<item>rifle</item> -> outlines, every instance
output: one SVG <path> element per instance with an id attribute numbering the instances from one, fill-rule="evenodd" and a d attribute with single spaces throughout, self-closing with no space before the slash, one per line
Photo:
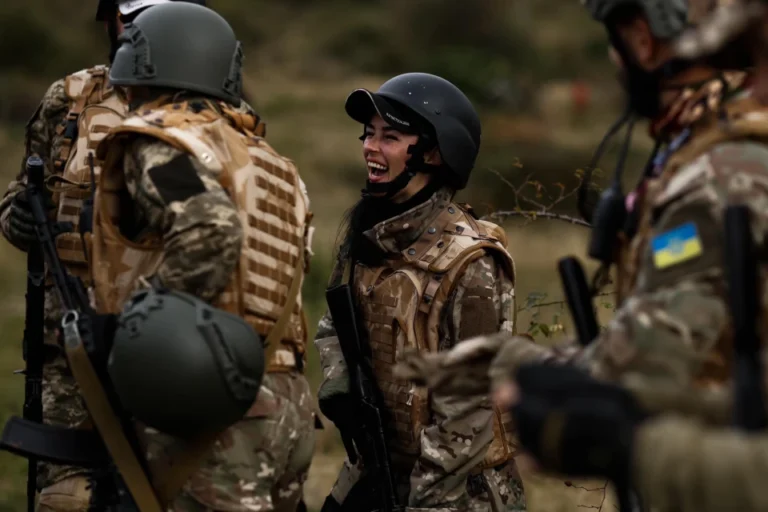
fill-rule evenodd
<path id="1" fill-rule="evenodd" d="M 25 376 L 25 399 L 23 407 L 23 419 L 39 424 L 43 423 L 42 396 L 42 377 L 44 357 L 44 334 L 45 264 L 43 254 L 39 245 L 32 243 L 27 252 L 27 279 L 25 323 L 23 338 L 23 358 L 26 363 L 26 368 L 22 372 Z M 27 476 L 27 512 L 34 512 L 37 487 L 37 458 L 29 458 Z M 42 191 L 43 184 L 43 169 L 35 169 L 32 175 L 28 174 L 28 182 Z"/>
<path id="2" fill-rule="evenodd" d="M 380 393 L 375 383 L 373 372 L 363 348 L 368 346 L 358 321 L 359 316 L 349 284 L 341 284 L 326 290 L 326 298 L 346 364 L 348 368 L 353 396 L 360 407 L 361 416 L 358 429 L 350 434 L 352 439 L 347 438 L 348 433 L 341 433 L 351 461 L 356 457 L 355 447 L 360 451 L 367 468 L 372 469 L 374 488 L 378 488 L 380 496 L 380 512 L 397 512 L 405 510 L 398 502 L 391 467 L 391 457 L 386 443 Z"/>
<path id="3" fill-rule="evenodd" d="M 735 349 L 733 369 L 734 393 L 733 421 L 735 425 L 747 431 L 760 431 L 768 427 L 768 416 L 766 412 L 763 370 L 762 366 L 760 341 L 755 323 L 760 313 L 760 297 L 758 283 L 758 265 L 755 246 L 751 231 L 750 213 L 748 207 L 741 205 L 731 205 L 726 208 L 724 219 L 725 233 L 725 258 L 727 273 L 730 311 L 733 323 Z"/>
<path id="4" fill-rule="evenodd" d="M 104 377 L 104 368 L 95 369 L 90 356 L 99 352 L 94 334 L 92 322 L 94 314 L 90 307 L 85 288 L 78 278 L 67 273 L 62 264 L 55 245 L 55 237 L 62 232 L 72 230 L 72 226 L 61 223 L 51 225 L 44 207 L 43 188 L 43 161 L 37 157 L 31 157 L 26 161 L 29 177 L 27 196 L 35 222 L 36 234 L 61 303 L 64 313 L 61 325 L 69 366 L 79 385 L 87 407 L 106 448 L 119 470 L 111 471 L 117 491 L 115 507 L 120 511 L 162 512 L 159 502 L 148 480 L 146 471 L 137 455 L 137 449 L 125 433 L 132 431 L 127 427 L 125 415 L 112 404 L 118 403 Z"/>
<path id="5" fill-rule="evenodd" d="M 583 347 L 587 346 L 599 335 L 599 329 L 593 307 L 592 299 L 583 268 L 575 257 L 565 257 L 558 262 L 558 269 L 566 296 L 566 300 L 575 325 L 579 344 Z"/>

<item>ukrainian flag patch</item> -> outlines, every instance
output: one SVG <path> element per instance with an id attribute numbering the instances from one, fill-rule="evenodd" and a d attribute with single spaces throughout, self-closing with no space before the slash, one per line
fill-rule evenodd
<path id="1" fill-rule="evenodd" d="M 689 260 L 701 255 L 703 251 L 701 240 L 699 237 L 697 226 L 694 222 L 689 222 L 670 230 L 655 236 L 652 240 L 652 248 L 655 267 L 659 269 L 663 269 Z"/>

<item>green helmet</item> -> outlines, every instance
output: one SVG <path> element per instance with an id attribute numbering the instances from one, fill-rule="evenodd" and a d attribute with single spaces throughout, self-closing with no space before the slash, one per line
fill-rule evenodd
<path id="1" fill-rule="evenodd" d="M 652 33 L 660 39 L 670 39 L 679 35 L 687 26 L 688 20 L 689 4 L 688 0 L 581 0 L 582 4 L 587 8 L 594 19 L 605 24 L 613 13 L 619 8 L 635 6 L 641 8 L 647 18 Z"/>
<path id="2" fill-rule="evenodd" d="M 187 2 L 171 2 L 158 5 L 144 11 L 131 23 L 126 24 L 119 40 L 121 44 L 116 54 L 109 73 L 110 80 L 114 85 L 164 87 L 201 93 L 239 106 L 242 89 L 242 70 L 243 50 L 231 27 L 224 18 L 209 8 Z"/>
<path id="3" fill-rule="evenodd" d="M 113 344 L 108 359 L 107 368 L 113 388 L 123 407 L 138 420 L 164 433 L 182 437 L 219 432 L 242 419 L 257 397 L 265 369 L 262 338 L 242 318 L 213 307 L 193 296 L 182 292 L 150 289 L 140 291 L 129 300 L 118 319 Z"/>

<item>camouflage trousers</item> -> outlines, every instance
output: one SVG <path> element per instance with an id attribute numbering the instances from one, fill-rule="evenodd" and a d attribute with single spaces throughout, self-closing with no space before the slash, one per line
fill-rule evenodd
<path id="1" fill-rule="evenodd" d="M 303 485 L 307 478 L 314 451 L 315 441 L 314 403 L 308 381 L 299 372 L 266 374 L 260 391 L 258 400 L 245 419 L 224 432 L 215 443 L 212 452 L 201 468 L 194 474 L 171 506 L 168 512 L 245 512 L 266 511 L 295 512 L 303 496 Z M 161 455 L 156 450 L 164 444 L 151 440 L 148 449 L 151 469 L 154 455 Z"/>
<path id="2" fill-rule="evenodd" d="M 298 373 L 274 373 L 265 376 L 259 398 L 247 418 L 225 431 L 214 444 L 212 451 L 202 466 L 190 479 L 168 508 L 168 512 L 245 512 L 266 511 L 295 512 L 303 494 L 303 485 L 306 480 L 314 451 L 314 411 L 312 395 L 307 380 Z M 87 477 L 72 476 L 43 489 L 36 512 L 87 512 L 90 495 Z M 159 471 L 162 462 L 157 459 L 172 450 L 174 439 L 150 429 L 145 429 L 150 470 Z"/>
<path id="3" fill-rule="evenodd" d="M 459 510 L 471 512 L 499 512 L 526 511 L 526 505 L 522 482 L 515 465 L 512 461 L 499 467 L 485 470 L 469 477 L 467 483 L 468 502 L 449 507 L 407 508 L 407 512 L 427 511 L 432 512 L 455 512 Z M 380 508 L 371 498 L 370 493 L 362 492 L 356 485 L 368 476 L 360 463 L 353 465 L 346 459 L 337 480 L 332 489 L 331 495 L 337 503 L 342 504 L 341 510 L 345 512 L 367 512 Z M 401 503 L 407 503 L 411 485 L 409 474 L 396 474 L 397 495 Z"/>

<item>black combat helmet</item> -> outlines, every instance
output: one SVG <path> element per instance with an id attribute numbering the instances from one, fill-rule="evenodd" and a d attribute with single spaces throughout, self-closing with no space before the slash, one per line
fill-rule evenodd
<path id="1" fill-rule="evenodd" d="M 461 190 L 466 186 L 480 148 L 481 136 L 481 125 L 479 117 L 471 102 L 462 91 L 450 82 L 438 76 L 424 73 L 406 73 L 388 80 L 375 93 L 364 89 L 355 90 L 347 99 L 345 107 L 349 116 L 362 124 L 368 124 L 376 112 L 389 124 L 406 133 L 415 133 L 426 139 L 433 137 L 432 145 L 438 147 L 444 163 L 440 170 L 449 174 L 443 177 L 448 184 L 456 190 Z M 418 150 L 411 150 L 411 161 L 419 162 Z M 428 150 L 432 147 L 422 146 L 421 150 Z M 407 182 L 400 184 L 402 189 Z"/>
<path id="2" fill-rule="evenodd" d="M 127 24 L 119 39 L 120 45 L 109 73 L 109 79 L 113 84 L 126 87 L 133 86 L 164 87 L 201 93 L 236 105 L 240 104 L 242 85 L 242 48 L 231 27 L 224 18 L 209 8 L 185 2 L 169 2 L 152 7 L 139 14 L 132 23 Z"/>

